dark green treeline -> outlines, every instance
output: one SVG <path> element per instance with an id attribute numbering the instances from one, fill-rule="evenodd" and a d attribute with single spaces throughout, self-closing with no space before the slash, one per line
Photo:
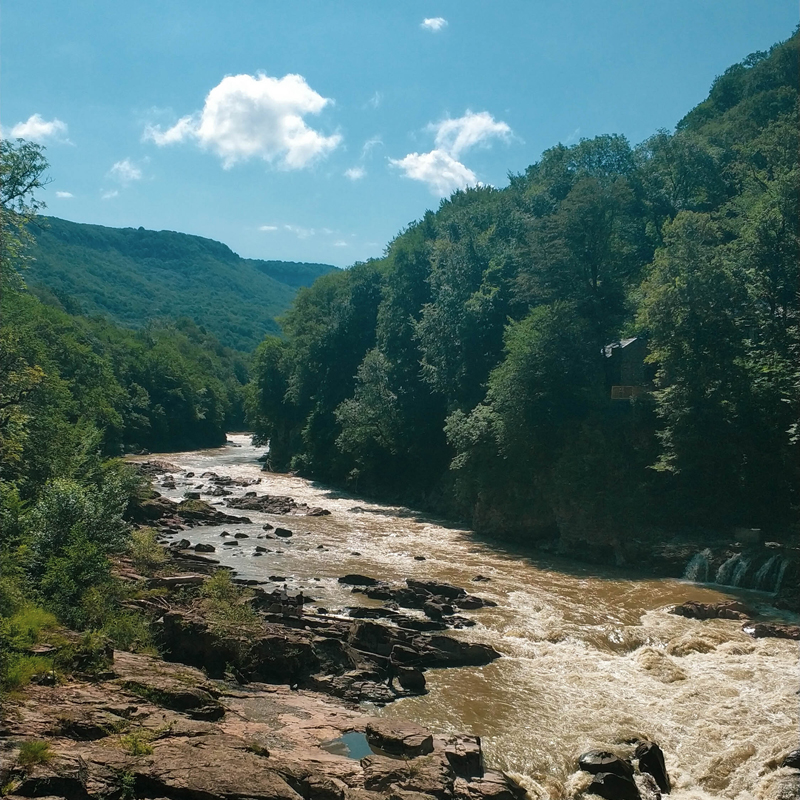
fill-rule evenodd
<path id="1" fill-rule="evenodd" d="M 502 190 L 484 187 L 457 193 L 391 241 L 385 257 L 322 278 L 300 293 L 283 322 L 284 338 L 268 337 L 257 350 L 247 410 L 261 440 L 270 442 L 272 465 L 375 494 L 426 503 L 496 532 L 565 530 L 613 536 L 635 524 L 780 525 L 788 521 L 797 502 L 798 338 L 798 34 L 793 38 L 730 68 L 715 81 L 708 98 L 685 117 L 672 134 L 662 130 L 633 149 L 622 136 L 603 136 L 568 147 L 557 145 Z M 642 393 L 628 400 L 612 400 L 613 362 L 602 348 L 627 336 L 647 341 Z"/>

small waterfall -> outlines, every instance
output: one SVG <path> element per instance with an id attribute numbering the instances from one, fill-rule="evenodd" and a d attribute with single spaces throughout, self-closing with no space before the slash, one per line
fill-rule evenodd
<path id="1" fill-rule="evenodd" d="M 735 554 L 725 561 L 719 568 L 714 581 L 718 584 L 736 587 L 740 586 L 750 564 L 749 560 L 744 558 L 741 554 Z"/>
<path id="2" fill-rule="evenodd" d="M 775 593 L 779 592 L 780 590 L 784 575 L 789 563 L 787 559 L 781 559 L 781 561 L 777 576 L 775 582 L 774 587 L 772 591 Z"/>
<path id="3" fill-rule="evenodd" d="M 785 571 L 788 565 L 788 561 L 784 558 L 778 555 L 772 555 L 758 570 L 754 576 L 752 585 L 754 589 L 775 593 L 779 591 Z"/>
<path id="4" fill-rule="evenodd" d="M 683 577 L 686 580 L 694 582 L 708 582 L 709 578 L 710 560 L 712 554 L 709 549 L 705 549 L 692 557 L 686 566 Z"/>

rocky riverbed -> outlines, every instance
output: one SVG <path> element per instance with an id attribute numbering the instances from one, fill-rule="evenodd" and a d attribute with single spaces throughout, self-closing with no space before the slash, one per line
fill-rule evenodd
<path id="1" fill-rule="evenodd" d="M 140 607 L 150 616 L 168 662 L 120 653 L 94 681 L 35 687 L 24 706 L 4 711 L 3 766 L 9 787 L 17 795 L 192 797 L 259 797 L 289 791 L 306 798 L 390 797 L 405 800 L 492 797 L 571 798 L 604 796 L 652 798 L 667 792 L 649 764 L 662 758 L 674 800 L 781 800 L 797 796 L 800 776 L 790 753 L 797 747 L 797 616 L 774 609 L 774 596 L 591 567 L 491 542 L 411 510 L 371 503 L 292 476 L 265 474 L 247 437 L 237 435 L 226 449 L 139 459 L 154 481 L 154 494 L 132 512 L 139 525 L 154 525 L 171 555 L 172 568 L 149 580 Z M 212 626 L 196 597 L 201 585 L 218 569 L 230 570 L 247 594 L 244 602 L 259 619 L 257 635 Z M 81 725 L 60 727 L 52 720 L 123 709 L 123 700 L 139 709 L 127 722 L 112 717 L 98 738 L 80 738 Z M 7 771 L 25 737 L 49 738 L 58 757 L 29 771 Z M 136 689 L 130 676 L 154 671 L 183 685 L 181 708 L 168 690 Z M 392 725 L 411 749 L 388 743 L 382 725 Z M 240 780 L 255 769 L 270 775 L 263 786 Z M 119 572 L 135 583 L 143 579 L 122 562 Z M 429 736 L 434 750 L 412 755 Z M 162 770 L 174 755 L 187 766 Z M 153 753 L 129 753 L 138 740 Z"/>

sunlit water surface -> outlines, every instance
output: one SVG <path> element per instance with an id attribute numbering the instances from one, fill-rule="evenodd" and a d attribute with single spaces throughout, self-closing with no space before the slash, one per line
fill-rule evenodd
<path id="1" fill-rule="evenodd" d="M 570 797 L 586 784 L 585 775 L 575 771 L 575 758 L 585 750 L 641 736 L 658 742 L 665 752 L 675 800 L 770 798 L 775 791 L 774 759 L 798 744 L 798 648 L 795 642 L 773 639 L 753 640 L 741 631 L 741 622 L 721 620 L 698 622 L 666 613 L 670 605 L 690 599 L 709 602 L 731 597 L 718 589 L 669 579 L 655 579 L 515 550 L 405 508 L 380 505 L 296 477 L 262 472 L 248 435 L 232 435 L 233 447 L 158 456 L 180 467 L 175 490 L 159 490 L 178 500 L 188 488 L 202 493 L 213 485 L 199 476 L 207 470 L 237 478 L 261 478 L 258 493 L 285 495 L 332 512 L 326 517 L 280 517 L 219 507 L 229 513 L 249 516 L 254 524 L 232 528 L 250 535 L 236 548 L 221 547 L 220 528 L 196 528 L 184 534 L 194 543 L 207 542 L 217 546 L 215 557 L 246 579 L 285 575 L 290 588 L 301 589 L 332 612 L 370 601 L 336 582 L 339 576 L 354 572 L 396 582 L 409 578 L 439 578 L 496 601 L 499 606 L 466 613 L 479 624 L 456 635 L 492 644 L 504 656 L 486 667 L 428 671 L 428 694 L 397 702 L 375 713 L 412 719 L 438 732 L 467 731 L 481 736 L 489 763 L 522 777 L 532 796 Z M 287 541 L 257 540 L 265 521 L 292 529 L 295 535 Z M 753 593 L 746 598 L 769 615 L 768 596 Z M 255 545 L 267 546 L 272 551 L 254 558 Z M 472 582 L 478 574 L 491 578 L 488 582 Z"/>

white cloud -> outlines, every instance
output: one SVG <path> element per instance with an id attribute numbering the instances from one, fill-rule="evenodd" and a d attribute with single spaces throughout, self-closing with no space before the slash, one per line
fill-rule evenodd
<path id="1" fill-rule="evenodd" d="M 161 146 L 192 140 L 220 157 L 226 169 L 256 156 L 285 169 L 300 169 L 308 166 L 337 147 L 343 138 L 337 134 L 325 136 L 307 125 L 303 116 L 319 113 L 333 101 L 320 95 L 309 86 L 301 75 L 289 74 L 279 79 L 260 73 L 255 76 L 244 74 L 226 77 L 208 93 L 202 111 L 182 118 L 172 127 L 162 131 L 160 126 L 146 126 L 143 136 Z"/>
<path id="2" fill-rule="evenodd" d="M 21 138 L 40 143 L 49 140 L 67 142 L 68 127 L 66 123 L 56 118 L 49 121 L 44 120 L 40 114 L 35 113 L 24 122 L 17 123 L 11 130 L 11 136 L 15 138 Z"/>
<path id="3" fill-rule="evenodd" d="M 111 191 L 106 191 L 101 194 L 101 199 L 106 200 L 115 198 L 119 196 L 119 191 L 115 190 L 109 190 Z"/>
<path id="4" fill-rule="evenodd" d="M 458 189 L 480 184 L 475 173 L 459 160 L 464 152 L 479 145 L 487 146 L 491 140 L 496 138 L 507 139 L 512 135 L 511 129 L 505 122 L 497 121 L 487 112 L 474 113 L 468 110 L 462 118 L 446 119 L 428 126 L 429 130 L 435 132 L 435 148 L 426 153 L 412 153 L 401 159 L 390 159 L 390 164 L 402 170 L 406 177 L 426 183 L 434 195 L 446 196 Z"/>
<path id="5" fill-rule="evenodd" d="M 270 225 L 263 225 L 259 227 L 259 230 L 263 232 L 273 232 L 278 230 L 278 226 Z"/>
<path id="6" fill-rule="evenodd" d="M 75 197 L 71 192 L 65 191 L 56 191 L 56 197 L 62 199 L 71 199 Z"/>
<path id="7" fill-rule="evenodd" d="M 113 164 L 107 175 L 125 187 L 131 183 L 142 179 L 142 170 L 129 159 L 126 158 Z"/>
<path id="8" fill-rule="evenodd" d="M 338 247 L 345 247 L 349 246 L 347 242 L 340 240 L 333 242 L 333 246 Z"/>
<path id="9" fill-rule="evenodd" d="M 363 178 L 366 174 L 366 170 L 360 166 L 348 168 L 344 173 L 345 177 L 346 177 L 352 181 L 357 181 Z"/>
<path id="10" fill-rule="evenodd" d="M 448 25 L 447 20 L 441 17 L 435 17 L 433 18 L 425 18 L 420 25 L 421 28 L 433 32 L 438 32 Z"/>
<path id="11" fill-rule="evenodd" d="M 372 108 L 377 109 L 381 105 L 383 98 L 383 94 L 379 91 L 375 91 L 371 98 L 369 99 L 368 103 Z"/>
<path id="12" fill-rule="evenodd" d="M 436 149 L 426 153 L 412 153 L 400 160 L 390 159 L 390 164 L 402 170 L 406 177 L 427 183 L 432 192 L 436 195 L 444 197 L 456 190 L 478 183 L 477 176 L 467 167 L 442 150 Z"/>
<path id="13" fill-rule="evenodd" d="M 466 150 L 480 144 L 485 144 L 492 138 L 508 138 L 511 134 L 511 128 L 504 122 L 495 120 L 492 115 L 487 112 L 474 113 L 468 110 L 462 117 L 455 119 L 447 119 L 428 127 L 436 132 L 435 141 L 436 146 L 457 158 Z"/>

